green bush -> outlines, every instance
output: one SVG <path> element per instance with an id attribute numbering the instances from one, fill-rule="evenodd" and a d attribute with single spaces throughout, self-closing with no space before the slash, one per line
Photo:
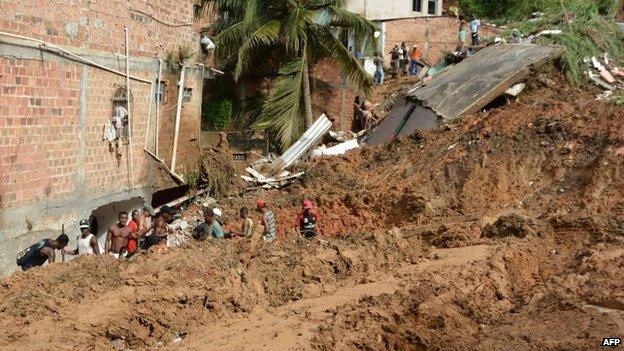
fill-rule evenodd
<path id="1" fill-rule="evenodd" d="M 215 130 L 225 130 L 229 128 L 232 122 L 233 108 L 232 100 L 224 98 L 225 99 L 209 100 L 204 101 L 202 108 L 202 118 L 208 127 Z"/>

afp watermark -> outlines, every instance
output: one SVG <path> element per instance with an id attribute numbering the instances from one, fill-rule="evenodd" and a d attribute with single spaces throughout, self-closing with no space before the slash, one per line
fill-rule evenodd
<path id="1" fill-rule="evenodd" d="M 621 345 L 622 343 L 621 339 L 619 338 L 603 338 L 602 342 L 602 346 L 605 347 L 616 347 Z"/>

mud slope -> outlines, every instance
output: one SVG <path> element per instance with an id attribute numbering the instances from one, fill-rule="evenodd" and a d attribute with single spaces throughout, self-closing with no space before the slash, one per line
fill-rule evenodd
<path id="1" fill-rule="evenodd" d="M 243 240 L 217 241 L 173 249 L 165 253 L 143 253 L 127 263 L 104 258 L 84 258 L 11 276 L 0 281 L 0 350 L 151 349 L 214 350 L 597 350 L 603 337 L 624 337 L 624 282 L 613 277 L 624 277 L 624 108 L 595 100 L 592 94 L 566 87 L 564 80 L 555 76 L 557 90 L 532 81 L 518 102 L 477 114 L 439 131 L 416 134 L 381 147 L 362 150 L 343 157 L 313 161 L 302 166 L 308 173 L 301 183 L 280 191 L 252 193 L 218 200 L 231 219 L 241 205 L 252 206 L 258 196 L 266 197 L 278 217 L 278 243 L 256 244 Z M 294 239 L 291 227 L 302 198 L 309 197 L 319 206 L 320 228 L 328 241 L 323 243 Z"/>

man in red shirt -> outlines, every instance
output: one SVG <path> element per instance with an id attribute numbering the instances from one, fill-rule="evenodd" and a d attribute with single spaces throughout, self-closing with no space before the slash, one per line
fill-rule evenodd
<path id="1" fill-rule="evenodd" d="M 127 240 L 126 247 L 127 255 L 130 256 L 137 252 L 138 248 L 138 243 L 139 219 L 140 215 L 139 211 L 135 209 L 131 214 L 132 220 L 128 224 L 131 230 L 131 232 Z"/>
<path id="2" fill-rule="evenodd" d="M 307 199 L 303 201 L 302 207 L 302 211 L 297 215 L 296 220 L 294 224 L 296 232 L 300 235 L 306 238 L 314 238 L 317 234 L 317 230 L 316 226 L 318 221 L 318 215 L 314 209 L 311 201 Z"/>

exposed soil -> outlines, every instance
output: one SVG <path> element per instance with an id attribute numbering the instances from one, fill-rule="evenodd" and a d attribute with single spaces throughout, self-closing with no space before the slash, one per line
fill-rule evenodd
<path id="1" fill-rule="evenodd" d="M 342 157 L 311 161 L 300 167 L 308 171 L 302 182 L 280 191 L 258 192 L 218 200 L 232 226 L 238 206 L 253 207 L 256 198 L 265 197 L 278 217 L 278 240 L 274 243 L 245 240 L 210 241 L 172 249 L 164 253 L 143 253 L 128 261 L 86 257 L 71 262 L 19 273 L 0 281 L 0 350 L 154 350 L 598 350 L 605 337 L 624 337 L 624 141 L 624 108 L 596 101 L 590 92 L 569 88 L 561 77 L 554 76 L 558 91 L 534 81 L 515 103 L 479 113 L 441 130 L 418 133 L 381 147 L 361 150 Z M 300 240 L 291 232 L 295 214 L 303 198 L 311 198 L 318 208 L 323 242 Z M 195 218 L 192 207 L 184 215 Z"/>

